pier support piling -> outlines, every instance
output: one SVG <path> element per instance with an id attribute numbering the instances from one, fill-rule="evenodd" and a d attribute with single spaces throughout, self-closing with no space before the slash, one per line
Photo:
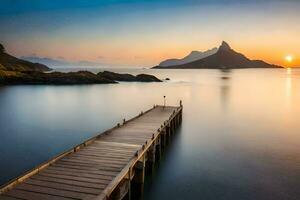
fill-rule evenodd
<path id="1" fill-rule="evenodd" d="M 142 199 L 144 187 L 145 171 L 145 158 L 143 158 L 143 159 L 137 162 L 134 168 L 134 176 L 132 180 L 131 181 L 130 193 L 131 199 L 138 200 Z"/>
<path id="2" fill-rule="evenodd" d="M 155 154 L 156 150 L 155 145 L 151 146 L 153 147 L 150 147 L 147 153 L 147 157 L 146 168 L 147 174 L 151 174 L 154 170 L 156 157 L 155 159 L 156 152 Z"/>
<path id="3" fill-rule="evenodd" d="M 155 143 L 157 143 L 155 145 L 156 151 L 156 155 L 155 155 L 157 163 L 158 162 L 159 162 L 161 158 L 162 151 L 161 144 L 161 135 L 159 135 Z"/>

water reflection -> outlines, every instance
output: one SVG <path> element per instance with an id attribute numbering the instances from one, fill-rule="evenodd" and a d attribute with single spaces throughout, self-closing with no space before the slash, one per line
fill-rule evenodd
<path id="1" fill-rule="evenodd" d="M 223 69 L 222 68 L 220 76 L 221 81 L 220 86 L 220 99 L 221 105 L 224 111 L 228 110 L 227 109 L 229 99 L 228 99 L 230 95 L 230 84 L 231 72 L 233 72 L 229 69 Z"/>
<path id="2" fill-rule="evenodd" d="M 146 186 L 145 200 L 182 199 L 229 200 L 264 200 L 268 199 L 277 200 L 291 200 L 300 199 L 300 139 L 299 130 L 300 106 L 299 102 L 300 96 L 300 70 L 293 70 L 255 69 L 226 71 L 212 70 L 135 70 L 131 69 L 131 73 L 148 73 L 153 74 L 161 78 L 170 77 L 171 81 L 160 83 L 125 83 L 113 85 L 69 86 L 17 86 L 0 88 L 0 124 L 1 130 L 0 161 L 0 182 L 2 183 L 60 152 L 116 124 L 124 118 L 129 118 L 146 109 L 162 102 L 162 96 L 167 95 L 167 105 L 177 104 L 182 98 L 184 106 L 183 122 L 179 133 L 174 139 L 163 159 L 153 178 L 154 183 Z"/>
<path id="3" fill-rule="evenodd" d="M 291 97 L 292 89 L 292 70 L 291 68 L 287 68 L 286 71 L 286 101 L 287 109 L 291 109 L 291 101 L 292 95 Z"/>

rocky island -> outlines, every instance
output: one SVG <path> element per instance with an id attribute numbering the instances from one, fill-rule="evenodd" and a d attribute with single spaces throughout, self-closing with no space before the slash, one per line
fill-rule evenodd
<path id="1" fill-rule="evenodd" d="M 212 51 L 205 57 L 189 62 L 174 64 L 166 66 L 164 62 L 157 66 L 153 67 L 159 69 L 233 69 L 254 68 L 282 68 L 281 66 L 270 64 L 265 62 L 261 60 L 252 60 L 248 58 L 244 55 L 233 50 L 224 40 L 221 45 L 215 53 L 210 54 Z"/>
<path id="2" fill-rule="evenodd" d="M 5 48 L 0 43 L 0 84 L 4 85 L 27 84 L 51 84 L 55 85 L 74 84 L 102 84 L 119 83 L 116 81 L 143 82 L 162 82 L 154 76 L 145 74 L 140 74 L 135 76 L 128 74 L 120 74 L 106 71 L 95 74 L 91 72 L 87 71 L 70 72 L 66 73 L 58 72 L 49 72 L 53 69 L 51 69 L 45 65 L 37 63 L 34 63 L 17 58 L 6 53 Z"/>
<path id="3" fill-rule="evenodd" d="M 156 77 L 152 75 L 144 74 L 140 74 L 135 76 L 130 74 L 121 74 L 113 72 L 107 71 L 103 71 L 105 72 L 99 72 L 97 75 L 104 78 L 111 80 L 125 82 L 162 82 L 161 80 Z"/>

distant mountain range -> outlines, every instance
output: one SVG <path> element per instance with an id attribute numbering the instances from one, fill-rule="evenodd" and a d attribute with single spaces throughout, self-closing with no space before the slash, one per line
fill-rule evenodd
<path id="1" fill-rule="evenodd" d="M 103 65 L 102 63 L 87 61 L 81 61 L 75 62 L 69 61 L 62 59 L 55 59 L 46 57 L 30 56 L 22 56 L 21 59 L 36 63 L 41 63 L 48 66 L 55 67 L 70 67 L 68 66 L 77 67 L 87 66 L 90 67 L 99 66 Z"/>
<path id="2" fill-rule="evenodd" d="M 0 44 L 0 70 L 11 71 L 38 71 L 42 72 L 43 71 L 47 71 L 51 70 L 50 68 L 45 65 L 38 63 L 28 61 L 14 57 L 5 52 L 5 50 L 4 46 Z"/>
<path id="3" fill-rule="evenodd" d="M 175 59 L 177 58 L 170 59 L 166 59 L 168 60 L 163 61 L 158 65 L 163 67 L 170 66 L 180 65 L 192 62 L 209 56 L 215 54 L 218 50 L 218 48 L 213 48 L 213 49 L 202 52 L 200 51 L 193 51 L 188 55 L 181 59 Z"/>
<path id="4" fill-rule="evenodd" d="M 202 69 L 200 68 L 207 69 L 223 69 L 246 68 L 281 68 L 281 66 L 266 63 L 266 62 L 259 60 L 251 60 L 242 54 L 235 51 L 229 46 L 229 44 L 223 41 L 221 45 L 215 53 L 200 59 L 198 59 L 194 61 L 182 64 L 174 65 L 165 65 L 161 66 L 161 65 L 153 67 L 153 68 L 168 69 Z"/>

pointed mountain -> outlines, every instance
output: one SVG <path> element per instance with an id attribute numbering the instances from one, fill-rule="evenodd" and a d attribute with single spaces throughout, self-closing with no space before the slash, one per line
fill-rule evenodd
<path id="1" fill-rule="evenodd" d="M 17 58 L 6 53 L 5 48 L 0 43 L 0 70 L 13 71 L 47 71 L 52 70 L 45 65 L 37 63 L 34 63 L 20 59 Z"/>
<path id="2" fill-rule="evenodd" d="M 224 51 L 231 51 L 232 50 L 228 43 L 224 41 L 223 41 L 220 47 L 219 46 L 219 50 Z"/>
<path id="3" fill-rule="evenodd" d="M 195 61 L 203 58 L 207 57 L 216 53 L 218 49 L 216 48 L 214 48 L 203 52 L 199 51 L 193 51 L 188 55 L 181 59 L 175 59 L 177 58 L 172 59 L 168 59 L 164 61 L 163 61 L 158 65 L 162 67 L 169 66 L 180 65 Z"/>
<path id="4" fill-rule="evenodd" d="M 242 54 L 235 51 L 231 48 L 229 44 L 224 41 L 223 41 L 221 45 L 216 53 L 205 58 L 201 59 L 191 62 L 179 65 L 160 67 L 154 67 L 157 68 L 168 68 L 189 69 L 198 69 L 196 68 L 202 69 L 200 68 L 207 69 L 224 69 L 229 68 L 227 69 L 242 68 L 279 68 L 282 66 L 272 65 L 260 60 L 251 60 Z"/>

